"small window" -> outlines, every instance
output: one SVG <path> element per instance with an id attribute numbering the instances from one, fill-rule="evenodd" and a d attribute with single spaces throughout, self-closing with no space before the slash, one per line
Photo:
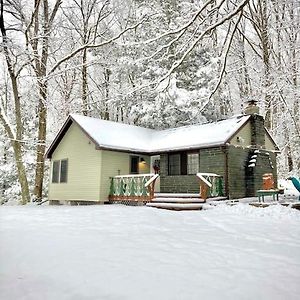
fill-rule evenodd
<path id="1" fill-rule="evenodd" d="M 131 156 L 130 159 L 130 173 L 133 174 L 138 174 L 138 170 L 139 156 Z"/>
<path id="2" fill-rule="evenodd" d="M 53 161 L 52 176 L 52 183 L 65 183 L 67 182 L 68 164 L 68 160 L 66 159 L 63 160 Z"/>
<path id="3" fill-rule="evenodd" d="M 55 161 L 53 162 L 52 175 L 52 183 L 58 183 L 59 181 L 59 171 L 60 161 Z"/>
<path id="4" fill-rule="evenodd" d="M 187 174 L 192 175 L 196 174 L 199 170 L 199 154 L 197 153 L 189 153 L 187 156 Z"/>
<path id="5" fill-rule="evenodd" d="M 169 175 L 180 175 L 180 154 L 170 154 L 169 157 Z"/>
<path id="6" fill-rule="evenodd" d="M 61 160 L 60 169 L 60 183 L 66 183 L 67 181 L 67 174 L 68 164 L 68 160 L 64 159 L 66 160 Z"/>

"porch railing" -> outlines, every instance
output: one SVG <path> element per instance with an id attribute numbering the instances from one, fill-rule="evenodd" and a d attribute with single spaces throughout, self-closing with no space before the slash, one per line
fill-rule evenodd
<path id="1" fill-rule="evenodd" d="M 155 182 L 159 175 L 151 173 L 149 174 L 145 174 L 123 175 L 115 176 L 110 178 L 111 182 L 110 185 L 109 200 L 114 201 L 122 200 L 141 201 L 151 201 L 154 197 L 154 192 Z"/>
<path id="2" fill-rule="evenodd" d="M 224 192 L 223 190 L 224 184 L 223 177 L 220 175 L 213 173 L 197 173 L 196 175 L 200 181 L 200 197 L 205 200 L 209 197 L 213 198 L 216 197 L 220 197 L 224 196 Z"/>

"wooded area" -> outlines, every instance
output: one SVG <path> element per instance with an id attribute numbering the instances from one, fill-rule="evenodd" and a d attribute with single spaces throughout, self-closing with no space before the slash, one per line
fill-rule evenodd
<path id="1" fill-rule="evenodd" d="M 256 100 L 265 119 L 267 128 L 274 137 L 281 151 L 278 157 L 278 170 L 281 177 L 291 174 L 300 175 L 300 109 L 299 94 L 300 2 L 296 0 L 209 0 L 205 1 L 189 0 L 123 0 L 0 0 L 1 7 L 0 26 L 2 37 L 0 55 L 1 72 L 0 77 L 0 202 L 18 198 L 24 204 L 31 200 L 40 201 L 47 195 L 47 165 L 44 161 L 45 150 L 70 112 L 154 128 L 165 128 L 216 120 L 242 113 L 246 101 Z"/>

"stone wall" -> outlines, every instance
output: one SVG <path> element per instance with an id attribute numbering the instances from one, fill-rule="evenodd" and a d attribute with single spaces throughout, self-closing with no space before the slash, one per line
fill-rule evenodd
<path id="1" fill-rule="evenodd" d="M 257 148 L 265 148 L 265 137 L 264 118 L 260 115 L 251 115 L 250 121 L 251 127 L 251 145 Z"/>
<path id="2" fill-rule="evenodd" d="M 253 150 L 249 155 L 249 161 L 254 158 L 256 161 L 254 166 L 250 167 L 251 164 L 249 162 L 245 169 L 246 177 L 246 193 L 247 197 L 256 196 L 256 191 L 263 188 L 263 174 L 268 173 L 272 173 L 275 182 L 274 186 L 277 187 L 277 175 L 276 156 L 274 153 L 261 150 Z"/>
<path id="3" fill-rule="evenodd" d="M 232 146 L 228 146 L 228 183 L 229 197 L 230 199 L 246 197 L 246 177 L 245 168 L 248 163 L 249 159 L 249 154 L 251 151 L 251 149 L 245 149 L 237 147 Z"/>
<path id="4" fill-rule="evenodd" d="M 195 175 L 182 175 L 168 176 L 168 154 L 160 154 L 160 191 L 163 193 L 199 193 L 199 181 Z M 199 172 L 212 173 L 216 173 L 223 176 L 225 183 L 225 155 L 223 151 L 219 147 L 217 148 L 203 149 L 199 150 L 199 155 L 200 165 Z"/>
<path id="5" fill-rule="evenodd" d="M 263 183 L 262 175 L 266 173 L 272 173 L 275 181 L 275 187 L 277 187 L 277 178 L 276 155 L 272 152 L 268 152 L 260 147 L 244 148 L 229 145 L 226 147 L 218 147 L 199 150 L 199 172 L 206 173 L 215 173 L 223 176 L 224 182 L 224 195 L 227 195 L 230 199 L 256 196 L 256 191 L 262 189 Z M 184 175 L 168 176 L 168 154 L 161 154 L 160 157 L 160 191 L 163 193 L 199 193 L 199 181 L 195 175 Z M 264 142 L 264 131 L 257 130 L 254 137 L 258 144 Z M 257 155 L 254 167 L 249 167 L 251 158 L 253 160 L 253 155 Z M 264 126 L 261 122 L 260 116 L 252 116 L 258 118 L 258 127 Z M 226 168 L 228 168 L 228 177 L 227 179 Z"/>
<path id="6" fill-rule="evenodd" d="M 277 180 L 276 157 L 274 153 L 270 152 L 260 149 L 245 149 L 232 146 L 228 146 L 228 178 L 229 198 L 233 199 L 235 198 L 252 197 L 256 196 L 256 191 L 263 188 L 263 174 L 268 173 L 272 173 L 275 181 L 275 187 L 277 187 Z M 251 160 L 255 161 L 251 167 Z"/>
<path id="7" fill-rule="evenodd" d="M 168 154 L 161 154 L 160 157 L 160 192 L 165 193 L 199 193 L 199 182 L 196 176 L 194 175 L 178 175 L 168 176 Z"/>

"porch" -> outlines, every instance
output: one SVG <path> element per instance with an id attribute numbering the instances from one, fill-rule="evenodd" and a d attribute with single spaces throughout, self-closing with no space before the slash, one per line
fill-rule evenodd
<path id="1" fill-rule="evenodd" d="M 224 191 L 224 181 L 222 176 L 212 173 L 198 173 L 195 175 L 199 183 L 199 193 L 159 193 L 155 192 L 155 184 L 159 178 L 159 174 L 150 173 L 148 174 L 122 175 L 111 177 L 110 190 L 108 199 L 110 203 L 116 203 L 130 205 L 144 205 L 151 202 L 151 206 L 159 206 L 163 203 L 190 204 L 198 204 L 205 203 L 208 198 L 212 198 L 215 200 L 222 200 L 226 199 Z"/>

